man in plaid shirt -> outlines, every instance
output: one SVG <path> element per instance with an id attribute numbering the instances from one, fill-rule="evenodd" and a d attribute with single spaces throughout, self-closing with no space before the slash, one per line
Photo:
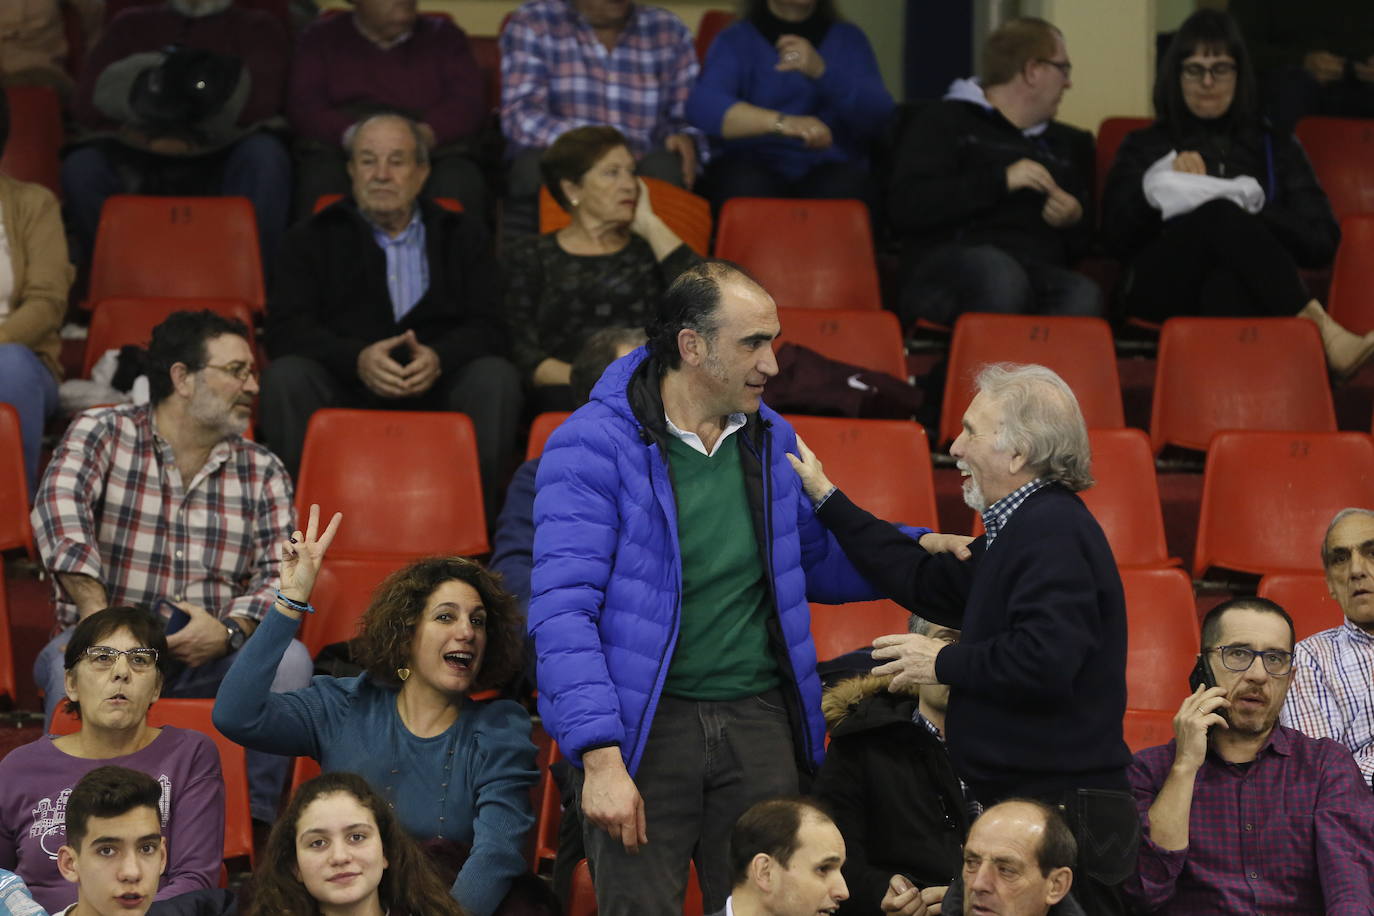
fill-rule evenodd
<path id="1" fill-rule="evenodd" d="M 206 312 L 176 312 L 154 330 L 148 356 L 149 405 L 90 409 L 77 417 L 58 446 L 42 480 L 32 515 L 40 555 L 53 577 L 55 612 L 62 632 L 39 653 L 33 672 L 45 694 L 45 711 L 50 717 L 65 694 L 63 652 L 75 622 L 107 606 L 143 606 L 171 614 L 167 601 L 188 618 L 167 640 L 180 670 L 162 686 L 162 696 L 213 698 L 235 655 L 273 603 L 278 578 L 279 544 L 293 531 L 292 485 L 282 462 L 266 448 L 244 439 L 259 385 L 248 330 L 239 322 Z M 248 752 L 254 818 L 272 821 L 286 776 L 286 759 Z M 296 641 L 279 667 L 272 689 L 283 692 L 308 685 L 313 669 L 308 651 Z"/>
<path id="2" fill-rule="evenodd" d="M 677 16 L 660 8 L 640 5 L 628 0 L 529 0 L 512 13 L 500 37 L 502 77 L 501 123 L 511 157 L 506 223 L 521 232 L 535 230 L 534 201 L 540 186 L 539 160 L 543 150 L 564 132 L 585 125 L 611 125 L 624 134 L 639 163 L 638 173 L 690 188 L 696 176 L 701 134 L 685 121 L 685 104 L 700 71 L 690 31 Z"/>
<path id="3" fill-rule="evenodd" d="M 1280 722 L 1313 737 L 1331 737 L 1351 750 L 1366 782 L 1374 780 L 1374 510 L 1347 507 L 1335 515 L 1324 538 L 1321 556 L 1329 590 L 1347 618 L 1341 626 L 1322 631 L 1298 643 L 1295 652 L 1291 689 Z"/>
<path id="4" fill-rule="evenodd" d="M 1250 916 L 1262 913 L 1369 914 L 1374 908 L 1374 798 L 1347 749 L 1327 738 L 1311 738 L 1277 723 L 1289 688 L 1294 628 L 1286 611 L 1262 598 L 1240 598 L 1218 605 L 1203 619 L 1201 659 L 1209 666 L 1217 686 L 1200 685 L 1183 703 L 1174 719 L 1175 741 L 1137 754 L 1129 773 L 1143 827 L 1138 873 L 1126 882 L 1126 893 L 1142 912 Z"/>

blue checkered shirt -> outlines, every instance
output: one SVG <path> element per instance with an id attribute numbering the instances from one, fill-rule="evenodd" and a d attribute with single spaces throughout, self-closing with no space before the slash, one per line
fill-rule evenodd
<path id="1" fill-rule="evenodd" d="M 1342 626 L 1322 631 L 1299 642 L 1295 649 L 1290 688 L 1280 722 L 1315 738 L 1330 737 L 1351 750 L 1366 782 L 1374 778 L 1374 637 L 1347 619 Z"/>
<path id="2" fill-rule="evenodd" d="M 955 773 L 963 798 L 964 804 L 970 823 L 978 818 L 983 813 L 983 806 L 972 794 L 967 784 Z M 912 719 L 915 724 L 924 728 L 943 744 L 945 740 L 943 733 L 937 726 L 921 713 L 918 705 L 913 711 Z"/>
<path id="3" fill-rule="evenodd" d="M 691 32 L 675 14 L 656 7 L 635 5 L 614 49 L 609 52 L 569 0 L 529 0 L 512 13 L 500 37 L 502 98 L 501 123 L 511 153 L 549 146 L 560 134 L 583 125 L 610 125 L 623 133 L 636 157 L 662 146 L 668 136 L 684 132 L 696 138 L 699 152 L 705 152 L 700 133 L 688 125 L 683 109 L 699 72 Z"/>
<path id="4" fill-rule="evenodd" d="M 426 230 L 417 205 L 406 228 L 395 239 L 377 225 L 372 225 L 374 238 L 385 254 L 387 271 L 387 284 L 395 318 L 398 323 L 414 307 L 427 291 L 429 283 L 429 269 L 426 250 Z"/>
<path id="5" fill-rule="evenodd" d="M 998 534 L 1013 514 L 1025 501 L 1032 494 L 1053 482 L 1051 478 L 1038 478 L 1023 485 L 994 503 L 980 514 L 986 531 L 986 545 L 990 547 Z"/>

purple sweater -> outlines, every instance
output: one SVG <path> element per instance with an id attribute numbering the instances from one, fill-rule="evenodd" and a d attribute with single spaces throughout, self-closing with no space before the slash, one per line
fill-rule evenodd
<path id="1" fill-rule="evenodd" d="M 287 106 L 288 120 L 300 136 L 331 145 L 339 145 L 344 132 L 364 111 L 393 106 L 432 126 L 439 147 L 477 133 L 485 115 L 483 79 L 464 32 L 445 16 L 420 15 L 408 39 L 385 51 L 359 33 L 352 15 L 341 14 L 319 19 L 302 33 L 293 60 Z"/>
<path id="2" fill-rule="evenodd" d="M 65 842 L 65 806 L 72 787 L 88 772 L 103 765 L 117 765 L 144 772 L 158 781 L 163 789 L 161 815 L 169 859 L 156 899 L 216 886 L 222 860 L 224 825 L 224 789 L 218 752 L 210 739 L 200 733 L 167 726 L 146 748 L 123 757 L 104 759 L 78 759 L 58 749 L 49 736 L 13 750 L 0 761 L 0 867 L 11 870 L 23 877 L 36 901 L 53 914 L 77 901 L 76 885 L 63 879 L 55 863 L 58 850 Z"/>

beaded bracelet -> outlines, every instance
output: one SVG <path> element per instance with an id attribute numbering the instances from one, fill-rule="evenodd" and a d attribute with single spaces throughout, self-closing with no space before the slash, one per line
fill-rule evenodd
<path id="1" fill-rule="evenodd" d="M 317 610 L 310 604 L 296 601 L 287 597 L 278 589 L 275 594 L 276 600 L 292 610 L 301 613 L 306 613 L 313 614 Z"/>

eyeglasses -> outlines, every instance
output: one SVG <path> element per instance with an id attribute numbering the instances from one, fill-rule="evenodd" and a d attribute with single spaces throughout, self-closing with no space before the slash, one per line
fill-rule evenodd
<path id="1" fill-rule="evenodd" d="M 91 646 L 86 649 L 84 653 L 94 670 L 104 671 L 112 669 L 119 657 L 126 656 L 131 670 L 145 672 L 153 669 L 159 657 L 158 651 L 151 648 L 135 648 L 127 650 L 120 650 L 105 646 Z"/>
<path id="2" fill-rule="evenodd" d="M 1036 61 L 1049 65 L 1058 69 L 1065 79 L 1070 79 L 1073 66 L 1071 62 L 1040 58 Z"/>
<path id="3" fill-rule="evenodd" d="M 1197 63 L 1187 63 L 1182 65 L 1181 73 L 1184 80 L 1192 82 L 1202 82 L 1209 74 L 1214 82 L 1224 82 L 1234 79 L 1237 73 L 1237 64 L 1230 62 L 1219 62 L 1208 66 Z"/>
<path id="4" fill-rule="evenodd" d="M 1219 646 L 1206 650 L 1218 652 L 1225 667 L 1231 671 L 1244 672 L 1249 670 L 1256 656 L 1261 657 L 1264 670 L 1273 677 L 1281 677 L 1289 674 L 1292 666 L 1293 653 L 1279 650 L 1256 650 L 1242 646 Z"/>
<path id="5" fill-rule="evenodd" d="M 230 375 L 242 384 L 247 382 L 250 378 L 258 379 L 258 372 L 253 365 L 237 361 L 224 365 L 216 365 L 208 364 L 203 368 L 215 369 Z"/>

